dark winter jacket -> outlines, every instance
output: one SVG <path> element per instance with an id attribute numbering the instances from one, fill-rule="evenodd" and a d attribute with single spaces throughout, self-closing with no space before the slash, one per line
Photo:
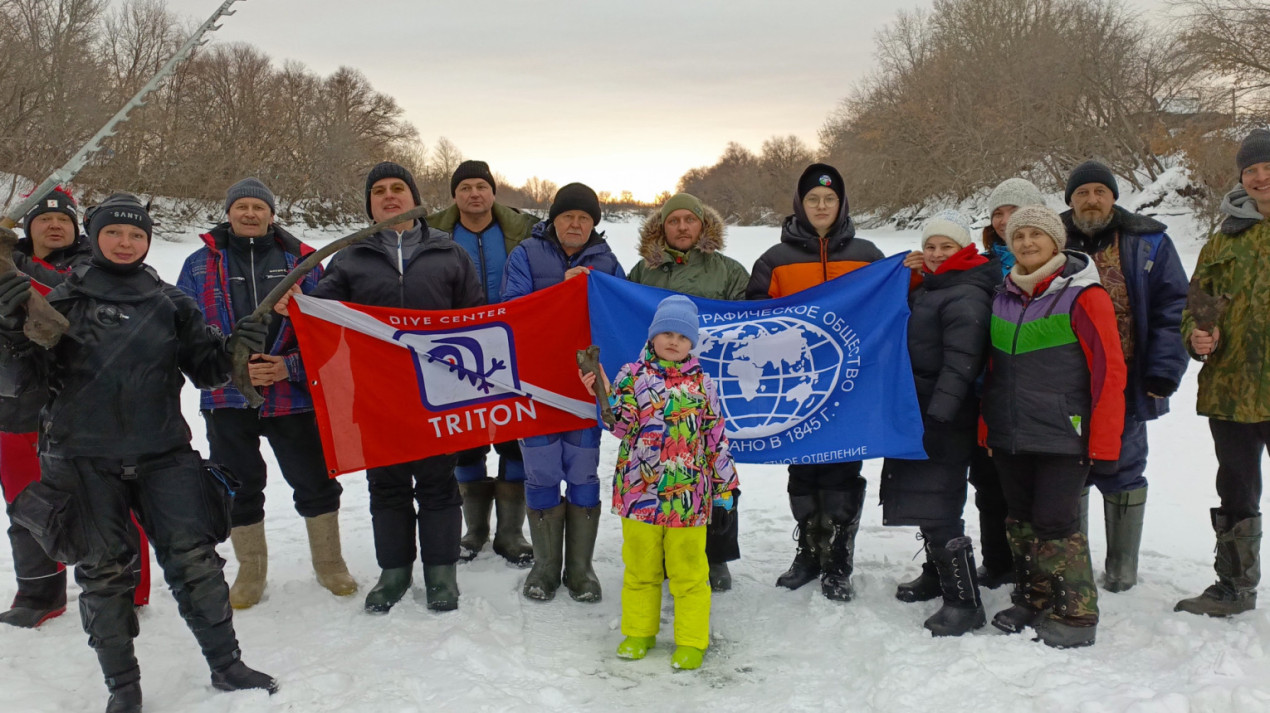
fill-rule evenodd
<path id="1" fill-rule="evenodd" d="M 140 455 L 164 453 L 189 444 L 192 435 L 181 414 L 180 391 L 187 376 L 199 389 L 223 386 L 228 380 L 232 362 L 221 331 L 207 325 L 195 301 L 172 285 L 164 283 L 148 265 L 128 274 L 117 274 L 89 265 L 82 265 L 48 295 L 51 305 L 67 317 L 71 327 L 51 351 L 30 343 L 19 331 L 3 335 L 9 355 L 2 368 L 21 370 L 22 387 L 46 383 L 51 395 L 40 416 L 40 452 L 65 457 L 133 458 Z"/>
<path id="2" fill-rule="evenodd" d="M 1067 265 L 1038 284 L 1032 296 L 1022 292 L 1011 276 L 993 298 L 989 368 L 981 403 L 985 446 L 1011 453 L 1035 453 L 1086 456 L 1094 460 L 1115 461 L 1120 457 L 1120 436 L 1123 429 L 1125 369 L 1114 311 L 1091 258 L 1083 254 L 1066 250 Z"/>
<path id="3" fill-rule="evenodd" d="M 1132 316 L 1134 356 L 1129 366 L 1126 400 L 1126 413 L 1140 421 L 1154 420 L 1169 411 L 1169 398 L 1154 398 L 1148 394 L 1147 380 L 1161 380 L 1176 390 L 1188 365 L 1188 355 L 1180 334 L 1180 326 L 1188 290 L 1188 279 L 1177 252 L 1162 223 L 1116 206 L 1112 229 L 1090 239 L 1073 226 L 1070 210 L 1062 214 L 1068 233 L 1068 248 L 1092 254 L 1109 246 L 1118 230 L 1121 268 L 1126 280 Z"/>
<path id="4" fill-rule="evenodd" d="M 509 255 L 501 290 L 502 300 L 511 300 L 563 282 L 566 271 L 575 267 L 585 267 L 624 279 L 625 273 L 602 234 L 593 230 L 588 241 L 580 251 L 570 256 L 565 253 L 556 235 L 554 226 L 549 224 L 541 237 L 534 236 L 526 240 Z"/>
<path id="5" fill-rule="evenodd" d="M 33 241 L 27 237 L 19 239 L 14 248 L 13 259 L 19 270 L 29 275 L 37 282 L 51 289 L 63 282 L 73 268 L 88 261 L 92 255 L 92 249 L 85 236 L 81 235 L 68 246 L 51 251 L 44 259 L 34 257 L 34 248 Z"/>
<path id="6" fill-rule="evenodd" d="M 686 252 L 675 251 L 667 245 L 661 211 L 655 211 L 646 218 L 640 230 L 639 254 L 642 258 L 631 271 L 628 279 L 633 282 L 709 299 L 724 300 L 744 300 L 750 273 L 738 262 L 720 253 L 725 244 L 723 220 L 715 210 L 706 207 L 702 221 L 702 233 L 697 243 Z"/>
<path id="7" fill-rule="evenodd" d="M 884 507 L 883 520 L 885 525 L 933 525 L 959 519 L 965 498 L 966 474 L 976 441 L 978 401 L 973 388 L 986 360 L 992 297 L 1000 281 L 1000 264 L 979 257 L 972 246 L 948 260 L 959 259 L 965 268 L 925 274 L 921 284 L 909 295 L 908 347 L 919 403 L 923 413 L 925 460 L 885 460 L 881 488 Z"/>
<path id="8" fill-rule="evenodd" d="M 747 299 L 756 300 L 779 298 L 828 281 L 885 257 L 872 242 L 855 237 L 855 226 L 848 212 L 848 202 L 841 201 L 839 218 L 826 237 L 822 239 L 810 225 L 800 201 L 794 200 L 794 214 L 787 217 L 783 224 L 780 242 L 767 250 L 755 263 L 746 292 Z"/>
<path id="9" fill-rule="evenodd" d="M 458 206 L 453 204 L 448 208 L 428 216 L 426 221 L 429 226 L 448 233 L 466 250 L 475 263 L 488 303 L 499 302 L 502 279 L 507 257 L 519 244 L 529 237 L 538 218 L 495 202 L 492 206 L 492 223 L 479 233 L 473 233 L 461 227 Z M 484 240 L 486 231 L 494 226 L 502 236 L 498 244 Z"/>
<path id="10" fill-rule="evenodd" d="M 421 310 L 457 309 L 481 305 L 485 299 L 472 260 L 446 233 L 422 226 L 424 234 L 412 252 L 405 249 L 405 238 L 390 230 L 340 251 L 329 262 L 324 275 L 310 296 L 372 306 L 397 307 Z M 400 253 L 389 246 L 396 242 Z"/>
<path id="11" fill-rule="evenodd" d="M 206 245 L 186 258 L 176 286 L 196 301 L 208 322 L 228 334 L 239 319 L 246 317 L 273 288 L 279 279 L 278 273 L 284 276 L 313 249 L 276 225 L 252 253 L 253 258 L 261 247 L 271 254 L 263 256 L 252 275 L 240 275 L 225 258 L 231 236 L 228 224 L 222 223 L 201 237 Z M 305 374 L 291 320 L 275 314 L 271 320 L 272 345 L 268 354 L 284 356 L 289 378 L 258 389 L 265 402 L 260 408 L 260 417 L 271 417 L 311 411 L 313 404 L 305 384 Z M 199 408 L 206 410 L 221 408 L 248 408 L 247 401 L 233 385 L 202 391 Z M 319 266 L 304 277 L 300 284 L 303 293 L 312 293 L 323 273 Z M 244 296 L 237 299 L 232 297 L 235 291 L 230 282 L 231 272 L 238 283 L 253 288 L 237 290 Z M 242 298 L 251 295 L 245 303 Z"/>
<path id="12" fill-rule="evenodd" d="M 36 289 L 46 295 L 54 287 L 64 282 L 73 268 L 88 261 L 93 252 L 82 234 L 71 245 L 52 251 L 44 259 L 34 258 L 34 246 L 29 238 L 21 238 L 14 247 L 13 259 L 18 269 L 32 277 L 37 282 Z M 31 388 L 22 391 L 20 396 L 8 397 L 0 396 L 0 431 L 15 433 L 30 433 L 37 430 L 40 411 L 49 398 L 46 388 Z M 0 392 L 7 391 L 1 385 Z"/>

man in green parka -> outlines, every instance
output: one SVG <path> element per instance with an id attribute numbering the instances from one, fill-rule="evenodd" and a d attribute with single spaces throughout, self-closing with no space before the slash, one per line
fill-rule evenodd
<path id="1" fill-rule="evenodd" d="M 454 240 L 466 250 L 476 266 L 488 304 L 499 302 L 504 266 L 511 251 L 530 235 L 537 218 L 495 202 L 497 184 L 486 162 L 469 160 L 458 165 L 451 179 L 451 189 L 454 202 L 449 208 L 426 217 L 427 226 L 452 234 Z M 500 457 L 497 478 L 488 478 L 485 463 L 488 445 L 460 452 L 455 472 L 463 499 L 463 513 L 467 531 L 461 540 L 463 561 L 474 559 L 489 540 L 491 510 L 496 509 L 498 518 L 493 544 L 494 552 L 516 566 L 526 567 L 532 564 L 532 548 L 522 535 L 525 513 L 524 490 L 524 469 L 517 441 L 493 444 Z"/>
<path id="2" fill-rule="evenodd" d="M 743 301 L 750 275 L 744 266 L 719 252 L 724 246 L 724 223 L 718 213 L 690 194 L 678 193 L 646 218 L 640 232 L 639 254 L 642 258 L 627 277 L 633 282 L 709 299 Z M 709 580 L 713 591 L 728 591 L 731 587 L 731 575 L 727 563 L 739 558 L 736 508 L 726 514 L 717 508 L 707 531 L 706 551 L 709 564 Z"/>
<path id="3" fill-rule="evenodd" d="M 1270 131 L 1259 129 L 1248 134 L 1236 154 L 1241 184 L 1227 194 L 1220 207 L 1227 217 L 1201 250 L 1193 282 L 1211 297 L 1228 296 L 1229 303 L 1224 312 L 1205 307 L 1193 293 L 1182 321 L 1182 336 L 1192 357 L 1205 363 L 1199 375 L 1197 412 L 1208 417 L 1218 464 L 1216 485 L 1221 505 L 1210 512 L 1217 539 L 1215 565 L 1218 581 L 1198 596 L 1180 601 L 1175 610 L 1212 616 L 1227 616 L 1254 609 L 1260 576 L 1259 553 L 1262 530 L 1259 503 L 1262 490 L 1261 459 L 1270 437 Z"/>

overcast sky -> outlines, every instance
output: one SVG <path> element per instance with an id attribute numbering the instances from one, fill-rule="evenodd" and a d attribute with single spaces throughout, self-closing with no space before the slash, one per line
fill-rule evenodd
<path id="1" fill-rule="evenodd" d="M 930 0 L 822 0 L 804 3 L 759 0 L 499 0 L 427 2 L 420 0 L 245 0 L 214 36 L 217 42 L 250 42 L 280 61 L 295 58 L 325 76 L 344 64 L 361 70 L 378 90 L 394 96 L 429 147 L 442 135 L 455 143 L 467 158 L 483 159 L 516 185 L 535 175 L 563 184 L 580 180 L 599 190 L 630 190 L 644 200 L 673 187 L 687 168 L 712 164 L 730 140 L 756 150 L 771 135 L 796 134 L 815 147 L 818 130 L 834 107 L 873 66 L 874 35 L 901 10 L 930 6 Z M 201 22 L 221 0 L 166 0 L 172 10 Z M 1131 7 L 1158 13 L 1164 0 L 1130 0 Z"/>

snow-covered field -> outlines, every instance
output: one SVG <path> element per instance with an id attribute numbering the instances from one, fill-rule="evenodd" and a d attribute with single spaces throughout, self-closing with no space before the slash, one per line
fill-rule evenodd
<path id="1" fill-rule="evenodd" d="M 153 603 L 142 611 L 138 646 L 148 713 L 244 713 L 262 711 L 397 713 L 420 711 L 722 710 L 881 711 L 1216 713 L 1270 711 L 1270 663 L 1263 643 L 1270 634 L 1270 607 L 1223 621 L 1172 612 L 1175 600 L 1198 593 L 1214 579 L 1208 508 L 1215 505 L 1215 463 L 1206 424 L 1194 414 L 1196 368 L 1190 370 L 1173 402 L 1174 413 L 1151 425 L 1151 484 L 1139 586 L 1124 594 L 1102 594 L 1098 644 L 1090 649 L 1057 652 L 1021 636 L 1007 637 L 990 626 L 959 639 L 933 639 L 920 625 L 939 603 L 905 604 L 893 599 L 894 584 L 917 571 L 915 528 L 882 528 L 876 498 L 879 461 L 866 462 L 870 495 L 857 546 L 856 601 L 829 603 L 812 584 L 794 593 L 772 586 L 794 554 L 783 467 L 742 465 L 741 560 L 733 564 L 735 589 L 713 599 L 713 641 L 702 670 L 676 673 L 669 667 L 671 597 L 664 598 L 663 638 L 645 661 L 618 661 L 621 571 L 619 523 L 614 515 L 600 532 L 595 563 L 606 594 L 601 604 L 577 604 L 564 595 L 549 603 L 529 602 L 518 594 L 525 574 L 489 553 L 460 568 L 461 608 L 454 613 L 434 614 L 409 596 L 384 618 L 363 614 L 361 597 L 377 576 L 363 475 L 344 476 L 343 539 L 347 561 L 364 589 L 353 597 L 337 599 L 318 587 L 311 573 L 303 525 L 291 507 L 289 490 L 272 463 L 266 526 L 271 553 L 268 589 L 262 604 L 234 616 L 246 662 L 280 678 L 282 690 L 271 698 L 262 693 L 221 694 L 210 688 L 206 667 L 171 598 L 156 581 Z M 102 710 L 106 691 L 72 603 L 70 612 L 35 631 L 0 629 L 0 712 L 65 713 Z M 748 266 L 779 234 L 772 228 L 731 228 L 727 252 Z M 1201 246 L 1192 218 L 1181 210 L 1159 207 L 1189 271 Z M 196 243 L 192 231 L 185 242 L 155 242 L 149 260 L 171 282 Z M 634 265 L 637 224 L 602 225 L 626 268 Z M 916 232 L 866 231 L 887 255 L 914 248 L 920 239 Z M 1104 556 L 1101 509 L 1095 495 L 1090 527 L 1096 572 Z M 206 449 L 194 390 L 186 389 L 185 412 L 199 449 Z M 12 592 L 12 565 L 7 547 L 0 547 L 0 599 Z M 989 615 L 1009 604 L 1005 588 L 983 593 Z M 616 441 L 604 444 L 601 478 L 611 478 Z M 977 538 L 977 517 L 970 503 L 965 518 Z M 225 544 L 228 578 L 236 567 Z"/>

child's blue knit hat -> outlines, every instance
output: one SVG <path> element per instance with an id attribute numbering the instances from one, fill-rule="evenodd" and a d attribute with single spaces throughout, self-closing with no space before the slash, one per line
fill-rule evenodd
<path id="1" fill-rule="evenodd" d="M 648 335 L 649 341 L 658 334 L 669 332 L 680 334 L 686 337 L 694 348 L 697 344 L 699 323 L 697 306 L 687 297 L 682 295 L 673 295 L 664 299 L 659 305 L 649 328 Z"/>

